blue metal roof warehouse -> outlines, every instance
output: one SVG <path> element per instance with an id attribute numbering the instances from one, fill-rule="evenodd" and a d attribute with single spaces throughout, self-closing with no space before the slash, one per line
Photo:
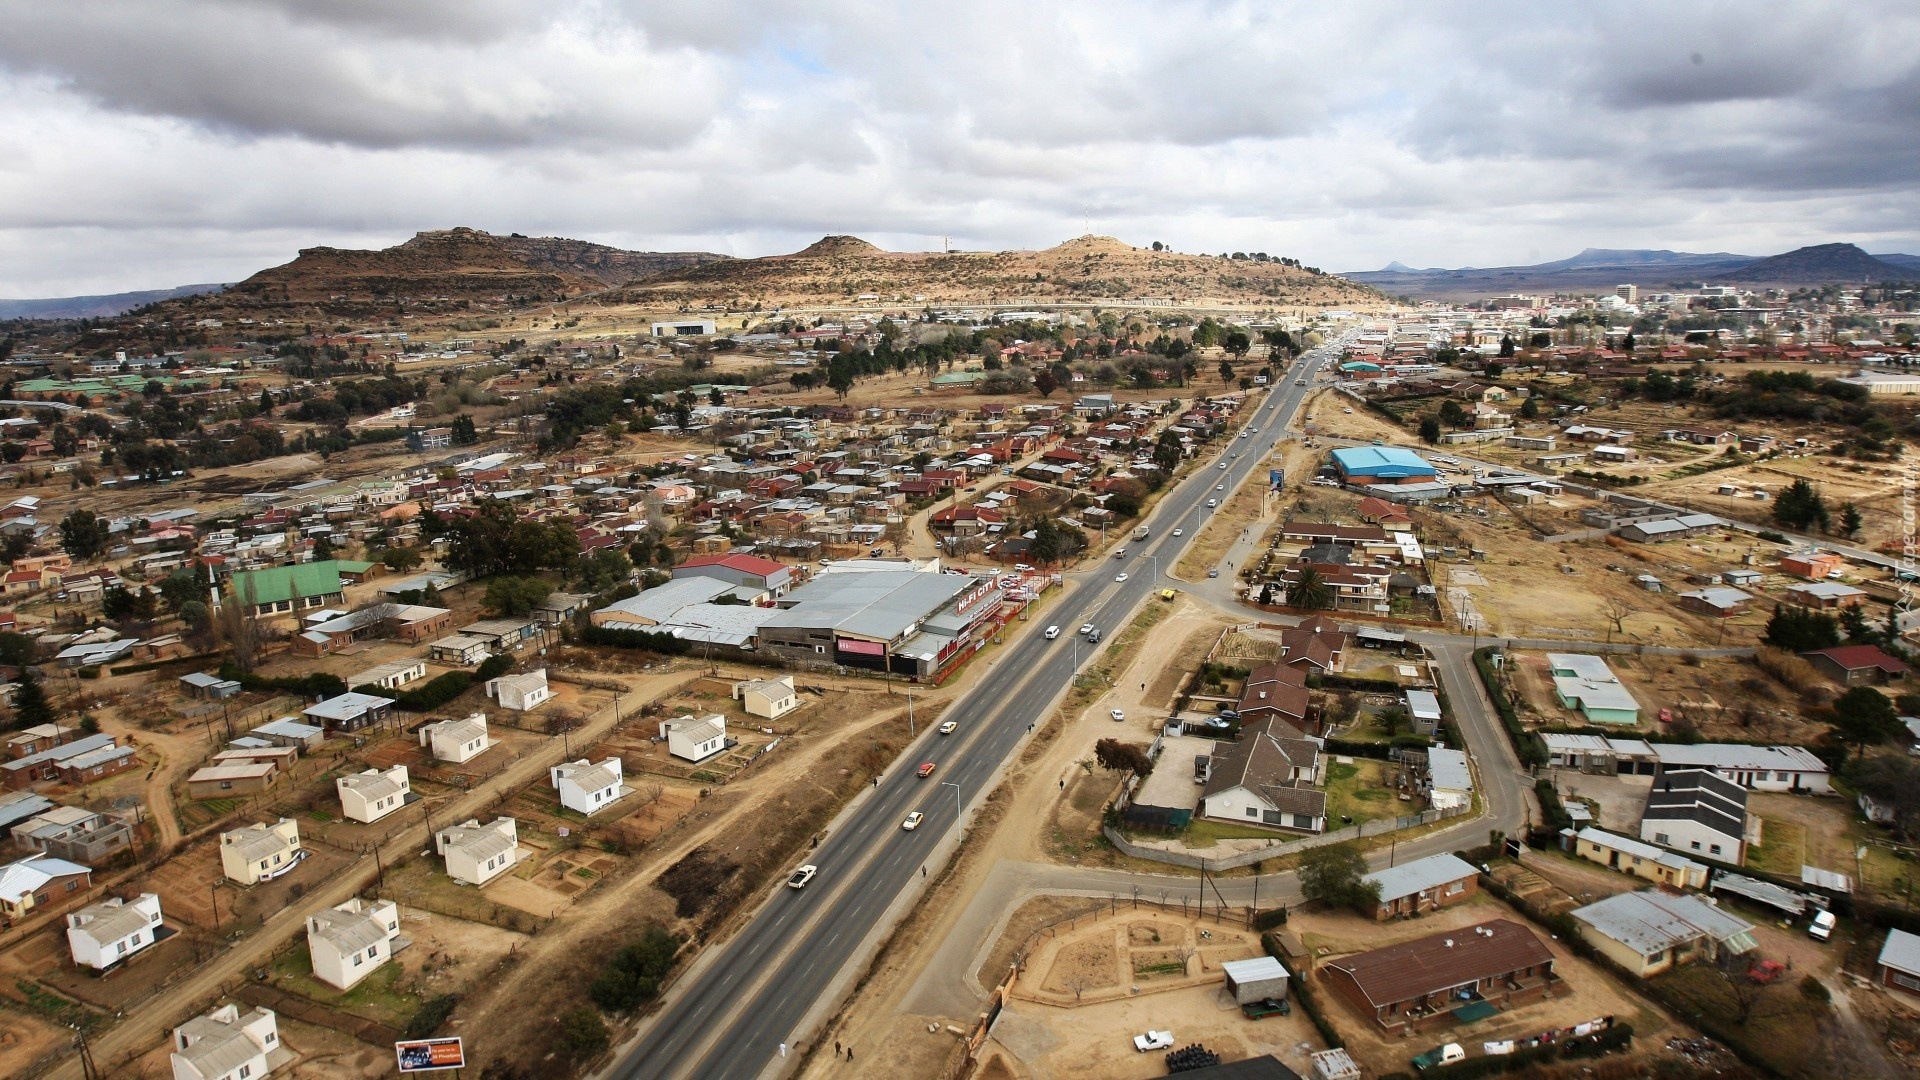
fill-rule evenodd
<path id="1" fill-rule="evenodd" d="M 1437 475 L 1437 469 L 1415 452 L 1395 447 L 1364 446 L 1336 449 L 1331 452 L 1332 462 L 1345 480 L 1356 483 L 1417 481 L 1434 479 Z"/>

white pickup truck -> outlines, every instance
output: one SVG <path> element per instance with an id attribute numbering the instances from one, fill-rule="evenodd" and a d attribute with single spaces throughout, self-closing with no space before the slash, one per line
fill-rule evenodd
<path id="1" fill-rule="evenodd" d="M 1144 1052 L 1169 1048 L 1175 1043 L 1171 1031 L 1154 1031 L 1150 1030 L 1145 1033 L 1134 1036 L 1133 1041 L 1137 1051 Z"/>

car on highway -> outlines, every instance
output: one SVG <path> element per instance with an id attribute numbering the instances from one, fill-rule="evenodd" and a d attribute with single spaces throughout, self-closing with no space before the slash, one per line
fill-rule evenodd
<path id="1" fill-rule="evenodd" d="M 1094 624 L 1090 623 L 1083 624 L 1079 629 L 1078 633 L 1083 636 L 1089 634 L 1095 629 Z"/>
<path id="2" fill-rule="evenodd" d="M 924 813 L 916 811 L 909 814 L 902 823 L 902 829 L 905 831 L 912 831 L 919 825 L 924 818 Z"/>
<path id="3" fill-rule="evenodd" d="M 1244 439 L 1248 438 L 1251 433 L 1244 431 L 1239 435 L 1239 438 Z"/>
<path id="4" fill-rule="evenodd" d="M 1111 710 L 1110 714 L 1112 719 L 1117 722 L 1124 721 L 1125 715 L 1123 710 L 1116 708 Z"/>
<path id="5" fill-rule="evenodd" d="M 819 868 L 812 864 L 807 864 L 798 868 L 792 873 L 787 881 L 787 887 L 794 889 L 800 889 L 807 885 L 817 874 Z"/>
<path id="6" fill-rule="evenodd" d="M 1172 536 L 1177 537 L 1183 536 L 1183 529 L 1177 528 L 1172 531 Z"/>
<path id="7" fill-rule="evenodd" d="M 939 732 L 942 735 L 952 735 L 957 729 L 957 721 L 949 720 L 940 725 Z"/>
<path id="8" fill-rule="evenodd" d="M 1048 640 L 1056 639 L 1060 634 L 1060 628 L 1056 625 L 1049 625 L 1044 632 L 1044 637 Z"/>
<path id="9" fill-rule="evenodd" d="M 1216 491 L 1224 491 L 1224 483 L 1216 485 Z"/>
<path id="10" fill-rule="evenodd" d="M 925 762 L 920 765 L 917 770 L 918 777 L 923 778 L 931 777 L 937 768 L 937 763 L 931 762 Z"/>
<path id="11" fill-rule="evenodd" d="M 1217 505 L 1217 499 L 1208 498 L 1206 505 L 1209 508 L 1215 508 Z"/>
<path id="12" fill-rule="evenodd" d="M 1303 377 L 1304 378 L 1298 378 L 1294 381 L 1296 385 L 1306 385 L 1307 380 Z"/>
<path id="13" fill-rule="evenodd" d="M 1125 571 L 1115 576 L 1115 582 L 1124 582 L 1128 580 L 1129 575 Z"/>
<path id="14" fill-rule="evenodd" d="M 1115 559 L 1119 559 L 1124 558 L 1127 552 L 1127 548 L 1121 547 L 1114 550 L 1112 557 Z"/>
<path id="15" fill-rule="evenodd" d="M 1223 470 L 1228 467 L 1228 461 L 1223 460 L 1219 463 L 1218 468 Z"/>

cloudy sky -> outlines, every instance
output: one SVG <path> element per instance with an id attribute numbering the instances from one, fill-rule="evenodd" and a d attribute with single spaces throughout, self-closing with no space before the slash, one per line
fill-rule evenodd
<path id="1" fill-rule="evenodd" d="M 1876 252 L 1920 250 L 1920 6 L 1909 0 L 1821 3 L 1188 3 L 1166 0 L 960 2 L 709 0 L 0 0 L 0 297 L 56 296 L 238 279 L 316 244 L 375 248 L 450 225 L 581 238 L 639 249 L 772 254 L 842 231 L 898 249 L 1042 247 L 1088 231 L 1190 251 L 1269 251 L 1330 269 L 1514 264 L 1562 258 L 1590 245 L 1770 254 L 1805 244 L 1848 239 Z"/>

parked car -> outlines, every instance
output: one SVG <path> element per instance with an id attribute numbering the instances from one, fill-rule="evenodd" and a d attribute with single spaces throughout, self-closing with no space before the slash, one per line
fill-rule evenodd
<path id="1" fill-rule="evenodd" d="M 1837 926 L 1837 917 L 1829 910 L 1821 910 L 1814 916 L 1808 928 L 1808 933 L 1811 938 L 1821 941 L 1829 940 Z"/>
<path id="2" fill-rule="evenodd" d="M 1168 1030 L 1156 1031 L 1150 1030 L 1142 1034 L 1134 1036 L 1133 1041 L 1138 1052 L 1147 1052 L 1168 1048 L 1174 1045 L 1173 1034 Z"/>
<path id="3" fill-rule="evenodd" d="M 909 814 L 903 822 L 902 827 L 903 831 L 911 831 L 917 828 L 918 824 L 924 819 L 924 813 L 916 811 Z"/>
<path id="4" fill-rule="evenodd" d="M 795 870 L 790 876 L 787 882 L 788 887 L 794 889 L 801 889 L 810 882 L 817 873 L 818 867 L 812 864 L 806 864 Z"/>
<path id="5" fill-rule="evenodd" d="M 1769 984 L 1777 980 L 1786 970 L 1785 965 L 1779 961 L 1771 960 L 1761 960 L 1752 965 L 1747 972 L 1747 977 L 1751 982 L 1762 985 Z"/>

